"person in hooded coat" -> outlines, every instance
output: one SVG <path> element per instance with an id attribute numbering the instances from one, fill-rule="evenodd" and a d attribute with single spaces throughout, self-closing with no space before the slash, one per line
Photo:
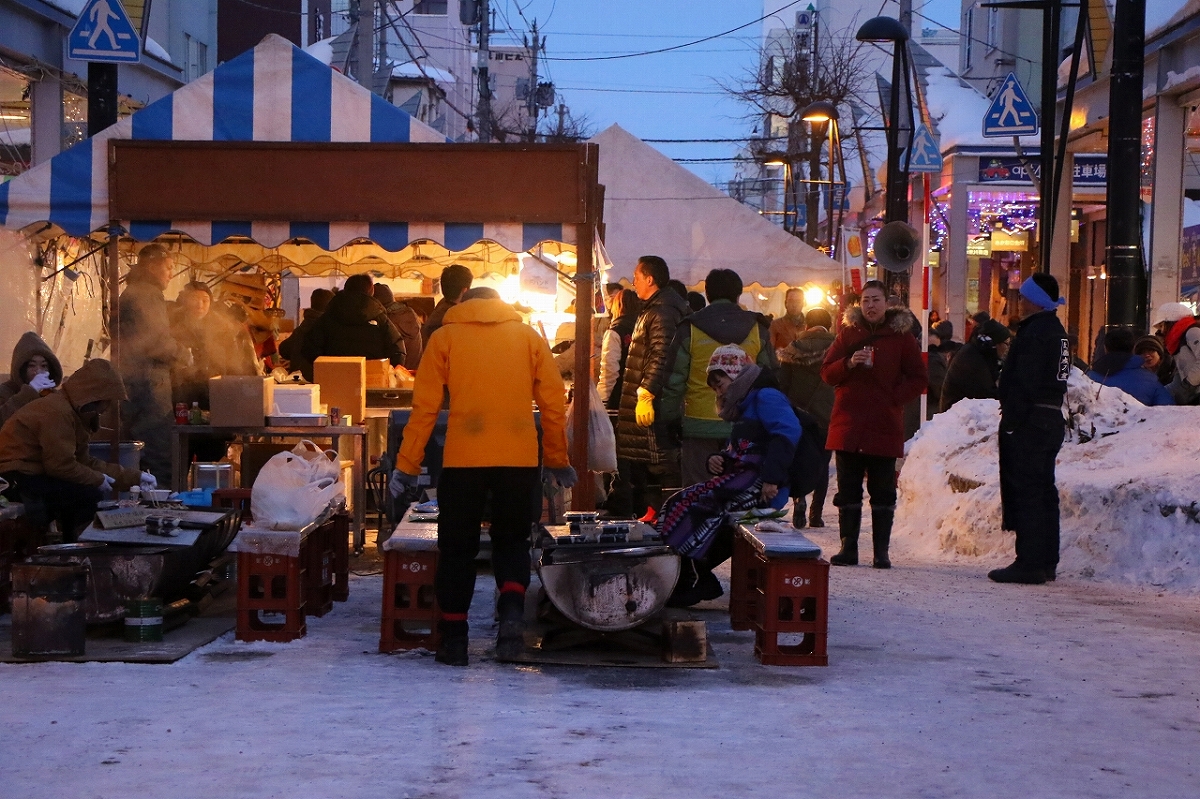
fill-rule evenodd
<path id="1" fill-rule="evenodd" d="M 598 391 L 608 410 L 617 410 L 619 406 L 622 380 L 634 329 L 641 309 L 641 303 L 633 289 L 622 289 L 612 295 L 609 301 L 612 322 L 604 332 L 601 349 L 601 362 L 598 383 Z"/>
<path id="2" fill-rule="evenodd" d="M 375 283 L 373 290 L 374 298 L 382 305 L 385 313 L 401 335 L 405 354 L 404 367 L 410 371 L 415 372 L 419 365 L 423 347 L 420 316 L 406 303 L 396 300 L 390 287 L 382 283 Z"/>
<path id="3" fill-rule="evenodd" d="M 334 295 L 333 291 L 318 288 L 314 290 L 310 297 L 310 308 L 304 309 L 302 321 L 288 337 L 279 344 L 278 351 L 280 356 L 289 362 L 289 369 L 294 372 L 299 371 L 304 375 L 306 380 L 312 380 L 312 362 L 304 357 L 304 341 L 326 310 Z"/>
<path id="4" fill-rule="evenodd" d="M 312 363 L 321 356 L 363 357 L 369 360 L 389 359 L 391 366 L 404 364 L 405 353 L 401 334 L 388 318 L 383 307 L 372 295 L 373 285 L 369 275 L 361 274 L 348 277 L 342 290 L 330 302 L 325 312 L 306 336 L 303 345 L 304 358 Z"/>
<path id="5" fill-rule="evenodd" d="M 41 498 L 50 517 L 57 521 L 65 542 L 72 542 L 94 515 L 104 490 L 123 491 L 134 485 L 155 486 L 155 480 L 150 474 L 102 461 L 89 454 L 89 441 L 98 429 L 101 415 L 112 405 L 126 399 L 126 392 L 120 377 L 107 359 L 92 359 L 67 379 L 60 390 L 34 400 L 17 411 L 0 430 L 0 474 L 14 486 L 21 496 Z"/>
<path id="6" fill-rule="evenodd" d="M 1003 361 L 1008 350 L 1011 333 L 1006 326 L 990 318 L 976 324 L 972 338 L 958 350 L 947 370 L 940 394 L 939 412 L 944 412 L 962 399 L 998 398 L 998 384 Z"/>
<path id="7" fill-rule="evenodd" d="M 706 380 L 714 393 L 720 417 L 731 424 L 731 433 L 722 449 L 708 453 L 704 479 L 673 494 L 664 504 L 658 527 L 664 541 L 687 559 L 668 605 L 675 607 L 686 607 L 722 596 L 723 590 L 713 570 L 732 555 L 735 518 L 754 508 L 782 509 L 788 500 L 791 464 L 802 433 L 799 420 L 786 397 L 779 389 L 772 372 L 753 363 L 748 353 L 731 344 L 715 348 L 706 367 Z"/>
<path id="8" fill-rule="evenodd" d="M 712 352 L 724 345 L 735 344 L 763 369 L 774 372 L 778 365 L 771 341 L 770 322 L 761 314 L 741 308 L 737 303 L 743 291 L 743 283 L 736 271 L 716 268 L 706 275 L 705 289 L 709 305 L 683 319 L 676 332 L 668 361 L 671 372 L 662 395 L 661 420 L 671 426 L 680 424 L 682 436 L 680 461 L 683 486 L 703 481 L 707 475 L 706 462 L 709 455 L 724 445 L 730 434 L 731 424 L 719 417 L 713 392 L 706 382 L 706 371 Z"/>
<path id="9" fill-rule="evenodd" d="M 0 384 L 0 427 L 4 424 L 17 410 L 48 392 L 61 385 L 63 376 L 62 368 L 58 359 L 40 336 L 31 331 L 23 334 L 14 348 L 11 361 L 11 370 L 7 380 Z"/>
<path id="10" fill-rule="evenodd" d="M 838 507 L 841 550 L 829 559 L 832 564 L 842 566 L 858 565 L 858 537 L 862 518 L 863 481 L 866 477 L 872 515 L 873 567 L 891 568 L 888 552 L 897 494 L 895 464 L 904 453 L 905 430 L 904 419 L 905 405 L 921 395 L 929 379 L 917 340 L 911 333 L 916 317 L 904 306 L 888 307 L 883 282 L 873 279 L 864 284 L 859 303 L 846 311 L 846 321 L 827 353 L 822 366 L 822 379 L 836 389 L 827 445 L 836 454 L 837 490 L 833 503 Z"/>
<path id="11" fill-rule="evenodd" d="M 1088 377 L 1100 384 L 1119 388 L 1146 406 L 1175 405 L 1174 400 L 1170 392 L 1157 380 L 1156 376 L 1145 368 L 1145 361 L 1142 356 L 1134 353 L 1134 335 L 1127 328 L 1111 327 L 1105 333 L 1105 354 L 1097 359 L 1092 369 L 1087 372 Z"/>
<path id="12" fill-rule="evenodd" d="M 448 391 L 449 416 L 445 438 L 443 468 L 438 481 L 438 562 L 434 585 L 441 616 L 438 627 L 441 638 L 435 657 L 439 663 L 468 666 L 468 612 L 474 595 L 481 523 L 490 497 L 492 560 L 500 625 L 496 649 L 497 659 L 514 660 L 524 651 L 523 630 L 524 596 L 530 580 L 530 538 L 539 502 L 539 463 L 561 486 L 573 486 L 576 476 L 567 456 L 565 389 L 546 343 L 494 289 L 482 287 L 468 291 L 445 315 L 442 326 L 429 338 L 415 381 L 412 409 L 389 486 L 394 497 L 416 486 L 429 439 Z M 539 435 L 533 411 L 535 402 L 541 414 L 540 459 Z"/>
<path id="13" fill-rule="evenodd" d="M 805 329 L 793 343 L 782 351 L 779 373 L 780 389 L 786 394 L 793 405 L 811 414 L 817 420 L 824 463 L 806 512 L 806 497 L 793 496 L 793 527 L 802 528 L 807 524 L 812 527 L 824 527 L 822 515 L 828 489 L 828 466 L 833 453 L 825 448 L 835 396 L 835 390 L 821 379 L 821 367 L 825 356 L 836 337 L 832 331 L 833 321 L 831 314 L 825 308 L 812 308 L 805 315 Z"/>

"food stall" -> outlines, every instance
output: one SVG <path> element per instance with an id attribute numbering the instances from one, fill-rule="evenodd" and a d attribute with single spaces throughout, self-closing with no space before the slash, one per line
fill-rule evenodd
<path id="1" fill-rule="evenodd" d="M 449 252 L 505 250 L 501 261 L 530 250 L 572 277 L 578 296 L 594 295 L 593 242 L 601 220 L 602 190 L 597 181 L 597 145 L 450 145 L 436 132 L 273 34 L 253 49 L 0 187 L 0 225 L 36 237 L 67 236 L 104 248 L 107 329 L 98 339 L 112 341 L 107 354 L 101 347 L 90 354 L 119 362 L 117 305 L 123 264 L 138 247 L 156 240 L 179 254 L 208 250 L 192 262 L 231 271 L 249 268 L 319 274 L 369 271 L 399 275 L 418 270 L 435 246 Z M 590 349 L 592 303 L 578 303 L 577 371 L 586 371 Z M 573 461 L 581 473 L 587 461 L 587 404 L 584 396 L 575 408 Z M 581 509 L 593 500 L 588 492 L 576 492 L 573 502 Z M 257 248 L 257 261 L 241 255 Z"/>

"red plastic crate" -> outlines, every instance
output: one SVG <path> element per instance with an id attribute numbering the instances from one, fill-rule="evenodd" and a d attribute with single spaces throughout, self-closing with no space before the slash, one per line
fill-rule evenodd
<path id="1" fill-rule="evenodd" d="M 387 550 L 384 554 L 384 571 L 381 632 L 379 649 L 382 653 L 420 648 L 435 651 L 439 643 L 437 625 L 440 615 L 434 588 L 434 581 L 439 556 L 436 549 L 419 551 Z"/>
<path id="2" fill-rule="evenodd" d="M 732 630 L 748 630 L 753 628 L 752 615 L 752 608 L 754 601 L 753 591 L 757 588 L 760 577 L 760 560 L 751 545 L 739 531 L 734 537 L 731 565 L 729 610 L 730 608 L 730 622 Z"/>
<path id="3" fill-rule="evenodd" d="M 305 616 L 321 617 L 333 609 L 333 594 L 334 553 L 332 548 L 331 533 L 333 525 L 331 521 L 311 534 L 301 548 L 305 566 L 304 587 Z"/>
<path id="4" fill-rule="evenodd" d="M 751 600 L 748 604 L 748 613 L 756 632 L 755 652 L 762 663 L 773 665 L 828 665 L 827 648 L 829 562 L 818 559 L 774 559 L 754 552 L 761 578 L 760 585 L 750 592 Z"/>
<path id="5" fill-rule="evenodd" d="M 343 512 L 334 515 L 330 523 L 332 527 L 331 533 L 332 537 L 331 546 L 333 555 L 332 590 L 332 600 L 342 603 L 348 599 L 349 591 L 348 577 L 349 573 L 349 535 L 350 517 L 348 513 Z"/>
<path id="6" fill-rule="evenodd" d="M 26 523 L 23 517 L 0 520 L 0 614 L 10 611 L 11 593 L 11 567 L 13 563 L 20 563 L 25 558 L 36 553 L 38 547 L 44 543 L 44 532 L 36 529 Z"/>
<path id="7" fill-rule="evenodd" d="M 307 570 L 304 565 L 307 553 L 303 546 L 299 557 L 239 552 L 237 564 L 238 574 L 236 639 L 243 641 L 264 641 L 287 642 L 306 635 L 305 612 L 305 579 Z"/>

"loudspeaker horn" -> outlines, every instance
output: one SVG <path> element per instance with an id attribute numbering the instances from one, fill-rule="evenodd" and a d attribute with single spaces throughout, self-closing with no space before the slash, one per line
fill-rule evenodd
<path id="1" fill-rule="evenodd" d="M 917 230 L 907 223 L 900 221 L 893 221 L 883 226 L 874 241 L 874 250 L 877 263 L 885 269 L 892 272 L 906 272 L 918 258 L 920 239 Z"/>

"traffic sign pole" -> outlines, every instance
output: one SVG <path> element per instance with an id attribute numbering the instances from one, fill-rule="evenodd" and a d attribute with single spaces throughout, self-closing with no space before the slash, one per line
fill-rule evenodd
<path id="1" fill-rule="evenodd" d="M 93 63 L 88 63 L 88 104 L 87 133 L 89 137 L 115 124 L 118 118 L 118 66 L 114 63 Z"/>

